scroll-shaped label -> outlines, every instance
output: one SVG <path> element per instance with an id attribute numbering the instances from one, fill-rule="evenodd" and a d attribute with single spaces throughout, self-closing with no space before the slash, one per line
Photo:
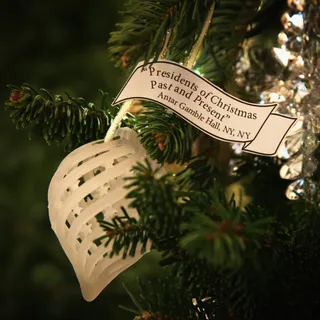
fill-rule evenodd
<path id="1" fill-rule="evenodd" d="M 112 105 L 116 105 L 125 101 L 135 99 L 153 101 L 170 109 L 184 119 L 207 134 L 222 141 L 243 143 L 243 151 L 266 156 L 274 156 L 282 141 L 296 120 L 295 118 L 273 113 L 278 104 L 255 104 L 243 101 L 227 93 L 204 78 L 190 70 L 174 62 L 165 60 L 160 60 L 153 63 L 145 64 L 140 62 L 116 98 Z"/>

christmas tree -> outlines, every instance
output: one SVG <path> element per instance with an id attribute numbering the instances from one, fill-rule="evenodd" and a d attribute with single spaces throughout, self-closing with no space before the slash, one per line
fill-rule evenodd
<path id="1" fill-rule="evenodd" d="M 126 287 L 134 306 L 125 308 L 137 314 L 135 319 L 145 320 L 204 319 L 313 319 L 320 315 L 319 264 L 317 253 L 320 246 L 318 195 L 318 137 L 319 133 L 318 72 L 319 2 L 315 0 L 282 0 L 258 1 L 228 0 L 214 1 L 180 0 L 149 1 L 133 0 L 128 2 L 117 30 L 111 34 L 109 44 L 112 61 L 132 74 L 113 105 L 125 101 L 122 107 L 112 106 L 112 99 L 103 90 L 101 106 L 96 106 L 82 98 L 50 94 L 46 89 L 36 90 L 30 85 L 10 86 L 10 96 L 5 107 L 18 128 L 32 128 L 32 134 L 42 136 L 47 143 L 64 145 L 68 154 L 51 181 L 49 192 L 49 212 L 52 226 L 75 270 L 85 298 L 92 301 L 110 281 L 151 249 L 159 252 L 166 277 L 156 280 L 140 279 L 140 292 L 133 293 Z M 234 194 L 235 187 L 243 192 Z"/>

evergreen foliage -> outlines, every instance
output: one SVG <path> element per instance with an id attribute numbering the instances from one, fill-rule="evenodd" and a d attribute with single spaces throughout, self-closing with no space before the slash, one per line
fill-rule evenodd
<path id="1" fill-rule="evenodd" d="M 185 121 L 174 114 L 170 113 L 162 107 L 157 105 L 148 103 L 149 104 L 145 104 L 146 110 L 145 112 L 141 114 L 137 121 L 136 129 L 143 144 L 151 158 L 157 160 L 161 163 L 175 163 L 182 164 L 192 159 L 193 145 L 200 133 L 197 129 L 190 125 Z"/>
<path id="2" fill-rule="evenodd" d="M 126 9 L 123 13 L 124 21 L 118 24 L 118 30 L 112 33 L 109 43 L 111 47 L 110 51 L 117 64 L 127 67 L 134 67 L 138 61 L 151 59 L 159 56 L 163 46 L 167 31 L 172 28 L 174 34 L 170 42 L 170 49 L 169 58 L 176 61 L 184 61 L 192 48 L 195 38 L 201 31 L 207 13 L 212 4 L 212 1 L 206 0 L 201 1 L 197 0 L 169 0 L 159 1 L 151 0 L 143 1 L 143 6 L 140 0 L 135 0 L 127 2 Z"/>
<path id="3" fill-rule="evenodd" d="M 196 192 L 181 193 L 181 191 L 170 192 L 170 196 L 176 193 L 176 197 L 161 208 L 156 204 L 162 202 L 169 187 L 175 189 L 173 180 L 165 182 L 163 178 L 157 180 L 151 178 L 150 171 L 146 166 L 144 172 L 140 170 L 135 182 L 136 186 L 128 196 L 134 199 L 132 205 L 140 211 L 141 219 L 151 230 L 150 237 L 156 249 L 163 253 L 162 264 L 167 265 L 173 277 L 181 279 L 181 294 L 188 289 L 191 295 L 203 297 L 213 296 L 221 306 L 222 310 L 228 310 L 238 319 L 270 319 L 275 313 L 284 316 L 288 315 L 295 320 L 305 316 L 308 320 L 319 311 L 318 290 L 314 284 L 318 283 L 319 260 L 315 251 L 320 244 L 318 231 L 319 223 L 319 208 L 313 204 L 306 204 L 303 200 L 286 206 L 286 211 L 279 211 L 282 205 L 273 202 L 273 209 L 263 210 L 252 204 L 243 211 L 234 205 L 234 201 L 228 202 L 220 191 L 213 189 L 205 194 Z M 169 297 L 164 289 L 158 299 L 164 299 L 163 295 Z M 142 172 L 149 179 L 140 181 Z M 167 319 L 164 311 L 159 319 Z M 179 306 L 179 294 L 174 305 Z M 273 218 L 267 215 L 272 212 Z M 183 197 L 180 202 L 177 197 Z M 155 217 L 160 217 L 154 223 Z M 305 217 L 306 213 L 310 219 Z"/>
<path id="4" fill-rule="evenodd" d="M 75 98 L 67 95 L 67 101 L 60 95 L 52 96 L 46 89 L 41 89 L 41 93 L 39 93 L 29 85 L 26 84 L 19 87 L 13 86 L 9 86 L 11 91 L 10 98 L 6 103 L 6 108 L 18 129 L 31 125 L 33 133 L 39 132 L 48 144 L 55 143 L 59 144 L 66 140 L 66 147 L 69 151 L 78 146 L 85 143 L 103 138 L 110 124 L 111 119 L 111 115 L 110 111 L 101 109 L 97 109 L 93 103 L 88 103 L 82 98 Z M 103 93 L 102 106 L 104 106 L 107 95 Z"/>
<path id="5" fill-rule="evenodd" d="M 248 36 L 248 28 L 253 25 L 253 20 L 261 4 L 261 0 L 247 1 L 239 1 L 230 0 L 226 1 L 222 1 L 216 10 L 214 15 L 204 50 L 197 64 L 200 71 L 208 79 L 222 88 L 224 88 L 231 82 L 232 85 L 232 69 L 238 54 L 241 49 L 241 45 Z"/>
<path id="6" fill-rule="evenodd" d="M 141 294 L 137 299 L 130 293 L 137 308 L 137 320 L 233 319 L 240 320 L 299 319 L 316 319 L 320 313 L 320 232 L 320 215 L 317 196 L 308 201 L 288 202 L 284 195 L 286 184 L 277 174 L 282 161 L 248 155 L 239 155 L 237 176 L 233 176 L 234 181 L 240 180 L 253 200 L 246 206 L 225 194 L 229 183 L 229 148 L 223 149 L 220 142 L 213 142 L 187 123 L 157 104 L 145 103 L 143 113 L 124 122 L 136 130 L 149 155 L 161 164 L 176 163 L 184 166 L 180 173 L 161 176 L 148 162 L 136 164 L 133 168 L 134 176 L 128 179 L 128 197 L 140 216 L 132 219 L 124 207 L 122 216 L 113 218 L 111 222 L 99 221 L 105 235 L 96 241 L 107 239 L 106 245 L 112 243 L 111 255 L 134 256 L 140 243 L 144 253 L 149 243 L 161 254 L 161 265 L 165 267 L 167 277 L 154 282 L 140 280 Z M 201 30 L 212 1 L 186 0 L 143 1 L 133 0 L 128 2 L 122 22 L 109 41 L 111 54 L 116 64 L 131 68 L 140 60 L 158 59 L 168 29 L 174 32 L 166 56 L 178 62 L 184 61 Z M 245 41 L 251 40 L 255 46 L 276 29 L 269 17 L 271 12 L 281 13 L 286 0 L 225 0 L 216 3 L 216 10 L 197 67 L 207 78 L 231 93 L 244 97 L 233 81 L 233 67 Z M 33 123 L 40 129 L 47 142 L 61 142 L 65 140 L 70 148 L 103 137 L 114 114 L 107 108 L 98 109 L 81 99 L 69 98 L 65 102 L 60 96 L 52 97 L 45 91 L 40 95 L 29 86 L 11 87 L 12 93 L 6 105 L 15 123 L 20 127 Z M 225 150 L 226 158 L 219 154 L 221 150 Z M 197 150 L 192 149 L 198 143 Z"/>

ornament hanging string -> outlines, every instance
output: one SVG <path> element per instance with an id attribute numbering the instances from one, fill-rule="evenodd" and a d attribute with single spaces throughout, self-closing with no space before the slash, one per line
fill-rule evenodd
<path id="1" fill-rule="evenodd" d="M 119 111 L 112 123 L 108 131 L 104 140 L 106 142 L 111 141 L 114 137 L 116 131 L 123 118 L 129 111 L 133 106 L 135 102 L 135 100 L 130 100 L 125 102 Z M 160 59 L 163 59 L 166 55 L 169 46 L 170 38 L 171 40 L 172 31 L 170 28 L 167 32 L 167 33 L 164 45 L 162 50 L 159 56 Z"/>
<path id="2" fill-rule="evenodd" d="M 193 47 L 189 55 L 184 64 L 184 66 L 188 68 L 188 69 L 192 69 L 196 61 L 204 40 L 210 27 L 215 8 L 215 1 L 214 1 L 209 11 L 200 35 L 197 41 Z"/>
<path id="3" fill-rule="evenodd" d="M 215 3 L 214 1 L 209 11 L 203 27 L 198 39 L 192 49 L 189 55 L 185 61 L 184 66 L 190 69 L 192 69 L 197 59 L 198 55 L 208 31 L 211 24 L 212 19 L 215 8 Z M 135 100 L 130 100 L 125 102 L 119 111 L 117 115 L 113 121 L 108 131 L 104 140 L 106 142 L 111 141 L 114 137 L 116 131 L 123 118 L 127 113 L 131 109 L 135 102 Z M 160 59 L 163 59 L 166 55 L 168 48 L 172 32 L 172 29 L 168 30 L 163 49 L 162 50 L 159 56 Z"/>

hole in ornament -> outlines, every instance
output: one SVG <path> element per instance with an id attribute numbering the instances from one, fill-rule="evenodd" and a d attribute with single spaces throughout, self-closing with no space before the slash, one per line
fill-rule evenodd
<path id="1" fill-rule="evenodd" d="M 122 199 L 112 204 L 112 207 L 114 211 L 114 214 L 117 215 L 123 216 L 123 214 L 122 207 L 126 208 L 127 212 L 129 213 L 130 211 L 135 212 L 135 209 L 130 209 L 129 206 L 130 202 L 131 204 L 131 200 L 129 199 Z"/>
<path id="2" fill-rule="evenodd" d="M 110 151 L 108 150 L 104 151 L 103 151 L 93 156 L 91 156 L 81 161 L 75 166 L 70 170 L 69 170 L 68 174 L 64 176 L 65 179 L 69 173 L 70 173 L 75 169 L 81 166 L 86 166 L 86 163 L 91 160 L 100 156 Z M 93 170 L 99 169 L 100 168 L 97 168 Z M 90 172 L 92 173 L 93 171 L 91 170 Z"/>
<path id="3" fill-rule="evenodd" d="M 102 245 L 102 243 L 101 239 L 97 238 L 99 239 L 96 239 L 92 242 L 98 247 Z"/>
<path id="4" fill-rule="evenodd" d="M 70 173 L 76 168 L 78 167 L 78 164 L 73 165 L 71 168 L 69 168 L 67 172 L 63 177 L 63 179 L 67 178 Z"/>
<path id="5" fill-rule="evenodd" d="M 114 160 L 112 165 L 114 166 L 122 162 L 127 159 L 132 155 L 135 153 L 133 152 L 131 152 L 127 154 L 115 159 Z"/>
<path id="6" fill-rule="evenodd" d="M 97 239 L 102 233 L 103 235 L 103 230 L 100 225 L 100 224 L 96 219 L 95 217 L 88 222 L 88 226 L 85 227 L 87 229 L 86 231 L 86 235 L 87 237 L 90 233 L 92 239 Z M 82 230 L 84 234 L 84 228 Z M 91 240 L 93 241 L 95 240 Z"/>
<path id="7" fill-rule="evenodd" d="M 125 183 L 124 178 L 128 176 L 128 173 L 126 173 L 121 175 L 117 177 L 116 177 L 112 180 L 108 182 L 110 189 L 110 191 L 116 190 L 118 188 L 122 188 L 124 184 Z"/>
<path id="8" fill-rule="evenodd" d="M 103 151 L 95 155 L 94 157 L 99 157 L 99 156 L 104 154 L 110 151 L 108 150 L 104 150 L 106 151 Z"/>
<path id="9" fill-rule="evenodd" d="M 83 239 L 86 238 L 91 234 L 93 230 L 92 229 L 92 225 L 89 223 L 85 223 L 87 224 L 84 224 L 78 234 L 78 238 L 79 237 Z"/>
<path id="10" fill-rule="evenodd" d="M 114 159 L 113 163 L 111 164 L 114 166 L 120 163 L 121 162 L 117 159 Z M 119 157 L 119 159 L 120 159 L 120 158 Z"/>
<path id="11" fill-rule="evenodd" d="M 62 193 L 61 197 L 61 201 L 64 202 L 71 194 L 71 192 L 69 188 L 67 189 Z"/>
<path id="12" fill-rule="evenodd" d="M 88 250 L 88 254 L 92 255 L 98 248 L 99 247 L 92 242 L 90 248 Z"/>
<path id="13" fill-rule="evenodd" d="M 95 218 L 97 221 L 101 221 L 104 220 L 104 215 L 102 211 L 98 213 L 95 217 Z"/>
<path id="14" fill-rule="evenodd" d="M 94 141 L 92 144 L 92 146 L 99 144 L 103 144 L 104 142 L 104 140 L 97 140 L 99 141 Z"/>
<path id="15" fill-rule="evenodd" d="M 96 169 L 95 169 L 93 173 L 95 176 L 103 172 L 104 170 L 105 172 L 105 167 L 100 167 Z"/>
<path id="16" fill-rule="evenodd" d="M 87 202 L 91 201 L 95 198 L 91 195 L 93 194 L 88 194 L 85 198 L 84 196 L 84 201 Z"/>
<path id="17" fill-rule="evenodd" d="M 108 193 L 109 190 L 110 192 L 111 188 L 109 184 L 110 183 L 105 183 L 102 187 L 101 190 L 102 188 L 104 192 L 100 192 L 103 193 Z"/>
<path id="18" fill-rule="evenodd" d="M 78 179 L 79 181 L 78 185 L 79 187 L 85 183 L 86 182 L 100 174 L 106 170 L 106 168 L 102 166 L 100 166 L 96 168 L 92 170 L 91 170 L 82 176 Z"/>
<path id="19" fill-rule="evenodd" d="M 92 203 L 100 198 L 101 198 L 100 193 L 101 193 L 99 188 L 98 190 L 94 190 L 94 191 L 86 195 L 79 203 L 79 207 L 83 209 L 87 207 L 88 205 L 92 204 Z"/>
<path id="20" fill-rule="evenodd" d="M 107 207 L 103 210 L 104 216 L 105 217 L 101 220 L 110 221 L 110 219 L 114 217 L 117 213 L 117 212 L 114 208 L 109 205 L 107 205 Z"/>
<path id="21" fill-rule="evenodd" d="M 95 267 L 98 267 L 103 261 L 105 257 L 103 256 L 105 255 L 101 256 L 97 262 L 95 263 Z"/>
<path id="22" fill-rule="evenodd" d="M 88 161 L 92 159 L 100 156 L 110 151 L 108 150 L 104 150 L 106 151 L 103 151 L 94 155 L 84 159 L 85 160 L 80 161 L 77 166 L 80 166 L 84 164 Z"/>
<path id="23" fill-rule="evenodd" d="M 73 222 L 76 218 L 74 215 L 73 211 L 71 211 L 68 216 L 66 222 L 66 226 L 70 229 Z"/>
<path id="24" fill-rule="evenodd" d="M 82 243 L 82 239 L 81 238 L 77 238 L 77 241 L 80 243 Z"/>
<path id="25" fill-rule="evenodd" d="M 93 200 L 94 200 L 92 196 L 90 195 L 87 196 L 79 202 L 79 206 L 82 210 L 81 211 L 88 207 Z"/>
<path id="26" fill-rule="evenodd" d="M 80 186 L 84 184 L 85 183 L 85 179 L 82 177 L 78 179 L 79 181 L 78 186 Z"/>

